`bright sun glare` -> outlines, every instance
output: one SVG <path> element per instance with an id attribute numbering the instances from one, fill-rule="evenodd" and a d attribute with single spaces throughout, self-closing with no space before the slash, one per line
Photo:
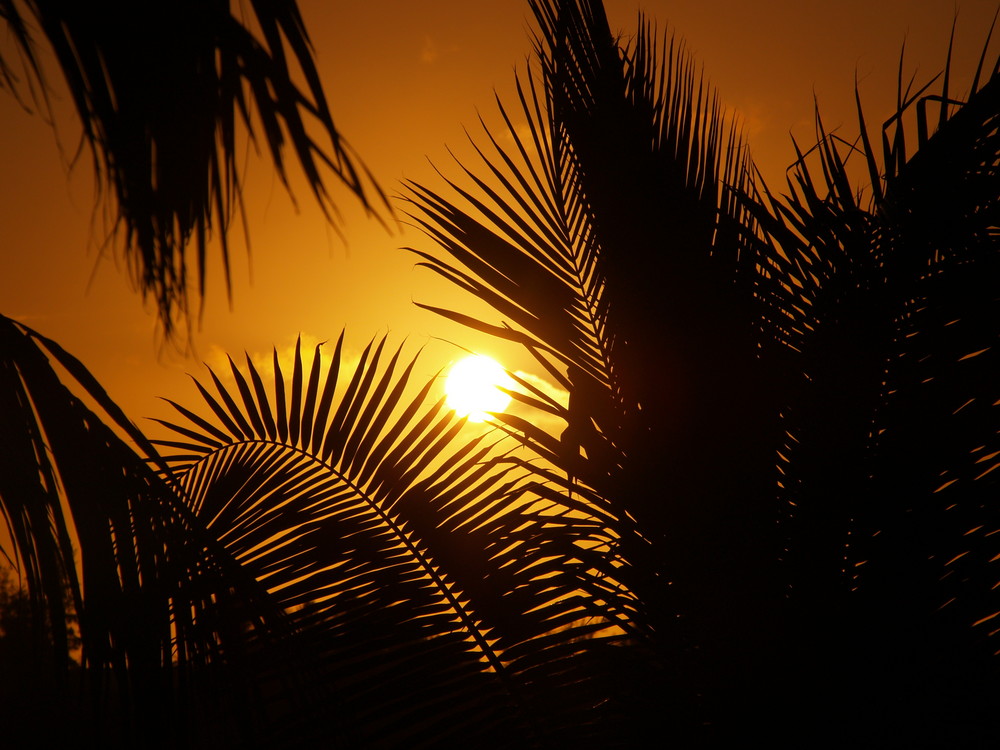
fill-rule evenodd
<path id="1" fill-rule="evenodd" d="M 481 422 L 492 419 L 487 412 L 499 412 L 505 410 L 512 398 L 497 387 L 512 388 L 514 383 L 501 366 L 494 359 L 481 355 L 470 355 L 458 361 L 451 366 L 445 384 L 447 405 L 472 422 Z"/>

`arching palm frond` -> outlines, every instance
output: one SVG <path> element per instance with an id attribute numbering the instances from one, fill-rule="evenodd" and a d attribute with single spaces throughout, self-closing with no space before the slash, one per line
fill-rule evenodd
<path id="1" fill-rule="evenodd" d="M 19 695 L 18 675 L 11 675 L 4 688 L 15 700 L 3 700 L 5 739 L 34 742 L 80 740 L 125 744 L 183 741 L 193 729 L 186 719 L 208 691 L 199 679 L 206 665 L 224 666 L 233 649 L 251 648 L 254 641 L 281 632 L 283 612 L 269 605 L 260 587 L 206 538 L 176 498 L 173 488 L 146 463 L 157 454 L 78 360 L 52 341 L 10 319 L 0 317 L 0 414 L 0 503 L 12 547 L 3 550 L 26 584 L 35 625 L 34 679 L 45 685 L 39 695 Z M 74 655 L 66 636 L 68 615 L 78 615 L 82 652 Z M 239 711 L 238 684 L 222 679 L 214 682 Z M 117 436 L 119 431 L 135 442 L 139 452 Z M 97 413 L 86 406 L 84 397 L 95 402 Z M 51 362 L 65 370 L 61 377 Z"/>
<path id="2" fill-rule="evenodd" d="M 838 643 L 830 662 L 847 671 L 862 663 L 887 675 L 858 694 L 865 701 L 881 690 L 899 695 L 906 711 L 903 744 L 936 736 L 946 744 L 962 737 L 990 744 L 1000 735 L 993 708 L 1000 689 L 994 619 L 1000 608 L 990 561 L 997 558 L 997 397 L 1000 246 L 997 241 L 1000 224 L 1000 77 L 995 66 L 991 75 L 976 78 L 966 102 L 953 100 L 946 70 L 939 93 L 900 91 L 900 109 L 884 124 L 880 155 L 867 130 L 859 99 L 860 139 L 847 149 L 819 126 L 820 143 L 792 169 L 789 197 L 757 205 L 756 212 L 773 244 L 760 292 L 774 312 L 768 326 L 794 353 L 798 375 L 783 412 L 789 440 L 781 450 L 789 572 L 806 618 L 834 606 L 841 614 L 825 624 Z M 846 157 L 859 154 L 871 177 L 868 205 L 851 187 Z M 937 128 L 928 128 L 928 110 L 938 107 Z"/>
<path id="3" fill-rule="evenodd" d="M 448 196 L 424 186 L 411 185 L 412 217 L 441 246 L 442 252 L 419 252 L 423 264 L 492 306 L 501 319 L 494 322 L 440 310 L 453 319 L 524 345 L 571 396 L 568 410 L 537 397 L 531 403 L 567 419 L 563 436 L 548 435 L 529 424 L 500 417 L 571 478 L 564 490 L 583 485 L 637 525 L 615 528 L 649 580 L 647 603 L 658 635 L 688 655 L 687 644 L 732 643 L 767 625 L 765 619 L 737 626 L 732 614 L 767 586 L 773 524 L 773 455 L 768 448 L 770 386 L 761 370 L 757 342 L 758 303 L 752 283 L 756 249 L 753 219 L 735 195 L 751 188 L 747 152 L 679 42 L 663 43 L 650 23 L 641 20 L 636 38 L 623 48 L 612 35 L 600 2 L 533 2 L 540 29 L 536 42 L 541 75 L 529 73 L 517 87 L 526 127 L 500 106 L 509 133 L 490 135 L 481 173 L 463 167 L 474 188 L 450 181 Z M 700 648 L 696 659 L 728 659 Z M 740 636 L 710 634 L 740 628 Z M 777 589 L 762 595 L 779 599 Z"/>
<path id="4" fill-rule="evenodd" d="M 198 385 L 213 418 L 207 419 L 178 405 L 188 424 L 168 424 L 178 437 L 163 444 L 180 452 L 168 458 L 192 512 L 293 619 L 299 634 L 288 646 L 307 656 L 316 703 L 287 717 L 296 741 L 327 738 L 351 746 L 437 746 L 469 741 L 477 746 L 546 745 L 545 736 L 585 738 L 620 708 L 604 706 L 614 685 L 592 664 L 636 657 L 643 635 L 635 631 L 637 602 L 624 583 L 629 571 L 614 550 L 615 540 L 584 503 L 572 503 L 532 481 L 497 441 L 510 442 L 498 431 L 465 439 L 462 421 L 439 402 L 426 403 L 433 381 L 411 397 L 406 390 L 414 362 L 400 363 L 400 351 L 385 355 L 385 339 L 369 344 L 352 374 L 342 375 L 343 335 L 327 368 L 322 365 L 319 346 L 307 367 L 297 346 L 291 373 L 284 373 L 275 354 L 272 373 L 263 375 L 248 358 L 245 370 L 231 363 L 231 386 L 212 373 L 216 394 Z"/>
<path id="5" fill-rule="evenodd" d="M 515 145 L 509 151 L 487 130 L 494 157 L 482 152 L 484 177 L 465 167 L 465 175 L 488 197 L 480 199 L 451 181 L 456 201 L 423 186 L 410 185 L 418 221 L 453 259 L 421 252 L 423 263 L 490 304 L 516 328 L 511 329 L 440 310 L 461 321 L 533 348 L 544 360 L 562 368 L 573 364 L 621 399 L 649 408 L 661 397 L 662 383 L 638 385 L 664 359 L 663 344 L 695 333 L 663 331 L 663 305 L 680 305 L 686 329 L 707 324 L 721 304 L 703 297 L 695 285 L 719 286 L 719 272 L 703 270 L 713 265 L 725 266 L 723 286 L 731 286 L 737 267 L 752 269 L 752 257 L 737 252 L 747 214 L 724 177 L 743 187 L 748 176 L 746 154 L 735 131 L 726 126 L 709 87 L 695 75 L 694 65 L 679 42 L 664 48 L 651 25 L 643 21 L 635 44 L 621 50 L 613 39 L 599 3 L 534 3 L 543 32 L 537 42 L 542 69 L 541 83 L 530 73 L 517 87 L 526 129 L 500 104 L 500 112 L 509 130 L 502 137 Z M 627 348 L 640 349 L 645 366 L 626 369 Z"/>
<path id="6" fill-rule="evenodd" d="M 310 42 L 294 0 L 251 1 L 252 18 L 243 18 L 229 0 L 149 3 L 138 5 L 110 0 L 75 4 L 49 0 L 5 0 L 0 6 L 0 17 L 18 42 L 30 76 L 33 72 L 42 93 L 45 89 L 28 21 L 35 22 L 50 44 L 72 95 L 99 177 L 114 196 L 115 229 L 123 230 L 126 255 L 142 295 L 153 298 L 166 333 L 171 333 L 177 319 L 189 315 L 190 264 L 196 266 L 199 296 L 204 296 L 207 241 L 213 231 L 220 237 L 228 287 L 228 231 L 241 205 L 242 178 L 237 166 L 238 124 L 245 126 L 251 138 L 264 144 L 281 180 L 287 187 L 286 148 L 290 148 L 313 194 L 330 218 L 337 211 L 327 192 L 327 172 L 356 196 L 370 213 L 388 207 L 383 194 L 336 128 L 314 64 Z M 11 67 L 0 61 L 0 80 L 13 87 Z M 315 139 L 316 126 L 329 141 L 325 145 Z"/>

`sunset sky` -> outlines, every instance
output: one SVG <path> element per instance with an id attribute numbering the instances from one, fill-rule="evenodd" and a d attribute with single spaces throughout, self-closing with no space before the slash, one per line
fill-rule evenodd
<path id="1" fill-rule="evenodd" d="M 400 224 L 388 232 L 357 209 L 351 197 L 334 186 L 333 197 L 344 210 L 345 245 L 327 225 L 303 186 L 297 187 L 297 211 L 265 161 L 248 158 L 245 180 L 252 263 L 235 234 L 232 310 L 227 300 L 217 255 L 210 266 L 204 324 L 194 333 L 195 354 L 186 357 L 160 341 L 151 307 L 145 309 L 118 260 L 100 251 L 105 224 L 96 204 L 88 153 L 70 167 L 80 131 L 55 67 L 48 58 L 59 136 L 38 115 L 26 114 L 9 94 L 0 92 L 0 310 L 53 338 L 82 359 L 133 419 L 168 414 L 158 395 L 190 402 L 195 393 L 184 373 L 202 373 L 200 361 L 219 364 L 222 352 L 262 354 L 291 345 L 300 332 L 306 341 L 334 340 L 345 325 L 353 349 L 388 330 L 391 341 L 427 345 L 424 374 L 429 375 L 458 353 L 441 338 L 488 352 L 514 370 L 526 366 L 507 351 L 412 305 L 412 300 L 468 306 L 468 299 L 448 293 L 400 247 L 428 243 L 419 233 Z M 923 83 L 943 67 L 955 4 L 949 0 L 848 0 L 834 3 L 805 0 L 664 2 L 606 1 L 613 28 L 631 35 L 640 8 L 664 27 L 681 35 L 719 93 L 725 107 L 743 117 L 755 159 L 769 183 L 777 188 L 793 155 L 790 132 L 804 145 L 812 144 L 814 94 L 828 128 L 854 138 L 854 82 L 857 75 L 871 128 L 894 111 L 899 52 L 906 39 L 905 75 Z M 479 139 L 478 113 L 495 124 L 494 91 L 514 109 L 513 73 L 523 72 L 530 52 L 528 6 L 518 0 L 421 0 L 301 0 L 302 10 L 337 124 L 389 194 L 405 179 L 443 188 L 431 163 L 450 176 L 459 176 L 448 148 L 474 166 L 464 129 Z M 994 0 L 968 0 L 958 5 L 954 93 L 964 95 L 997 6 Z"/>

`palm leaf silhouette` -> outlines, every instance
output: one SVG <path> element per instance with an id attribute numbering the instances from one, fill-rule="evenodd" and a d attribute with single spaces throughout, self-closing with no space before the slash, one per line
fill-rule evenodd
<path id="1" fill-rule="evenodd" d="M 859 146 L 875 182 L 873 209 L 860 208 L 837 143 L 820 129 L 819 172 L 797 167 L 786 202 L 756 194 L 752 165 L 681 52 L 664 50 L 644 21 L 629 46 L 617 46 L 598 2 L 535 2 L 542 81 L 519 87 L 529 138 L 502 108 L 514 148 L 505 150 L 493 135 L 482 178 L 465 169 L 487 200 L 451 181 L 452 198 L 412 185 L 413 216 L 444 252 L 421 253 L 422 263 L 489 303 L 503 317 L 499 323 L 441 311 L 471 326 L 524 344 L 572 394 L 569 411 L 535 399 L 536 406 L 562 414 L 569 425 L 561 440 L 523 421 L 506 423 L 568 474 L 567 491 L 582 485 L 638 523 L 625 554 L 637 566 L 661 572 L 660 586 L 636 586 L 691 686 L 703 695 L 708 737 L 721 741 L 750 731 L 785 740 L 844 709 L 863 718 L 840 725 L 845 739 L 854 737 L 883 690 L 924 707 L 905 735 L 915 739 L 965 723 L 971 736 L 993 727 L 987 707 L 996 694 L 995 670 L 983 660 L 983 637 L 996 616 L 986 584 L 991 511 L 987 501 L 995 458 L 994 400 L 995 293 L 987 288 L 996 264 L 996 74 L 963 105 L 950 99 L 946 73 L 941 95 L 900 93 L 900 114 L 888 123 L 881 169 L 866 135 Z M 886 679 L 869 681 L 852 696 L 816 683 L 817 672 L 848 675 L 885 668 Z M 908 158 L 901 117 L 916 102 L 919 149 Z M 924 636 L 940 652 L 909 663 L 903 643 L 916 644 Z M 941 103 L 937 133 L 928 134 L 927 105 Z M 959 476 L 970 486 L 969 499 L 955 503 L 955 490 Z M 912 640 L 897 640 L 900 620 L 914 625 Z M 775 484 L 787 504 L 780 515 L 772 501 Z M 794 718 L 775 718 L 776 704 L 788 705 Z M 953 707 L 943 714 L 929 709 L 937 701 Z"/>
<path id="2" fill-rule="evenodd" d="M 415 360 L 401 365 L 399 350 L 387 357 L 384 338 L 366 347 L 352 376 L 342 379 L 343 335 L 325 369 L 318 346 L 308 368 L 297 345 L 290 375 L 284 373 L 275 353 L 272 372 L 264 376 L 248 357 L 245 370 L 231 363 L 232 386 L 211 373 L 216 394 L 197 386 L 214 418 L 207 419 L 175 403 L 187 424 L 166 423 L 178 436 L 162 444 L 180 452 L 167 457 L 192 513 L 293 619 L 298 632 L 294 647 L 307 655 L 319 699 L 309 710 L 295 709 L 301 732 L 327 736 L 327 717 L 333 716 L 341 741 L 355 746 L 434 746 L 469 741 L 488 746 L 541 742 L 545 736 L 589 736 L 611 710 L 599 708 L 610 686 L 591 669 L 596 661 L 614 659 L 625 633 L 635 630 L 637 601 L 623 583 L 623 561 L 610 550 L 615 540 L 583 502 L 570 502 L 541 485 L 500 445 L 509 441 L 501 431 L 462 439 L 463 422 L 439 402 L 426 404 L 433 380 L 409 398 L 406 388 Z"/>
<path id="3" fill-rule="evenodd" d="M 65 741 L 81 733 L 93 741 L 132 743 L 142 736 L 160 737 L 164 743 L 185 738 L 196 720 L 201 697 L 210 692 L 203 680 L 206 665 L 224 665 L 229 651 L 282 632 L 284 613 L 264 600 L 262 589 L 205 536 L 178 499 L 172 484 L 148 464 L 147 459 L 158 461 L 155 450 L 114 403 L 81 363 L 52 341 L 8 318 L 1 318 L 4 415 L 0 501 L 12 546 L 10 557 L 24 578 L 33 607 L 37 633 L 50 632 L 53 640 L 37 658 L 50 670 L 50 709 L 81 717 L 79 726 L 44 719 L 47 703 L 31 706 L 25 715 L 8 716 L 9 736 L 34 741 Z M 79 619 L 82 670 L 70 669 L 70 645 L 66 639 L 66 590 Z M 239 708 L 238 685 L 223 679 L 215 682 Z M 173 714 L 171 730 L 164 733 L 162 725 Z M 102 725 L 111 727 L 109 736 L 100 734 Z"/>
<path id="4" fill-rule="evenodd" d="M 420 252 L 421 263 L 493 306 L 499 322 L 432 307 L 455 320 L 524 345 L 550 377 L 572 393 L 566 409 L 519 377 L 517 401 L 565 419 L 566 431 L 554 436 L 523 415 L 498 414 L 495 429 L 474 435 L 424 387 L 411 391 L 414 363 L 373 340 L 349 375 L 341 336 L 326 367 L 317 349 L 308 365 L 298 346 L 288 373 L 275 356 L 269 373 L 249 360 L 198 385 L 204 413 L 177 404 L 165 458 L 123 415 L 83 366 L 48 338 L 0 317 L 0 503 L 40 626 L 37 640 L 63 710 L 77 717 L 95 699 L 105 712 L 86 732 L 105 744 L 388 747 L 637 746 L 667 732 L 680 745 L 712 745 L 752 736 L 786 746 L 827 726 L 831 742 L 991 746 L 997 741 L 996 595 L 996 375 L 1000 73 L 977 74 L 966 102 L 956 101 L 946 69 L 938 94 L 903 89 L 876 151 L 859 104 L 860 141 L 849 145 L 818 127 L 818 145 L 799 155 L 785 198 L 757 194 L 747 153 L 679 44 L 661 40 L 644 19 L 633 41 L 620 45 L 597 1 L 534 1 L 538 65 L 518 86 L 520 115 L 500 106 L 510 139 L 488 133 L 481 175 L 469 167 L 445 192 L 410 184 L 411 218 L 437 240 L 442 252 Z M 64 621 L 80 616 L 83 670 L 71 669 Z M 275 26 L 261 20 L 268 59 L 282 57 L 274 29 L 297 27 L 282 5 Z M 869 205 L 852 186 L 847 161 L 858 153 L 871 179 Z M 54 742 L 72 739 L 32 714 L 27 732 Z M 0 0 L 0 10 L 30 54 L 14 4 Z M 262 122 L 269 140 L 285 111 L 278 105 Z"/>
<path id="5" fill-rule="evenodd" d="M 782 414 L 788 438 L 781 449 L 788 577 L 807 614 L 836 601 L 844 617 L 828 623 L 831 631 L 860 633 L 835 651 L 848 666 L 863 662 L 879 665 L 892 677 L 870 689 L 895 691 L 911 718 L 916 705 L 944 713 L 945 720 L 905 720 L 906 736 L 923 742 L 950 722 L 967 730 L 936 735 L 940 741 L 993 741 L 999 732 L 991 708 L 998 694 L 993 619 L 998 608 L 989 562 L 998 552 L 993 541 L 996 450 L 997 295 L 994 288 L 1000 254 L 997 246 L 1000 82 L 996 67 L 982 79 L 985 50 L 967 101 L 953 100 L 947 67 L 938 93 L 927 93 L 934 80 L 918 90 L 899 89 L 899 110 L 883 125 L 880 154 L 868 132 L 858 96 L 860 139 L 852 145 L 826 133 L 817 117 L 818 145 L 792 168 L 786 198 L 763 200 L 753 208 L 772 243 L 759 286 L 770 310 L 766 327 L 792 351 L 797 375 Z M 870 177 L 867 205 L 851 186 L 847 158 L 859 155 Z M 928 127 L 928 110 L 937 107 L 936 128 Z"/>
<path id="6" fill-rule="evenodd" d="M 220 238 L 228 288 L 228 232 L 242 201 L 242 178 L 236 164 L 241 124 L 254 144 L 263 144 L 287 188 L 286 149 L 290 149 L 303 171 L 311 192 L 331 220 L 337 211 L 327 191 L 327 172 L 359 199 L 369 214 L 389 208 L 381 191 L 336 127 L 314 63 L 309 38 L 294 0 L 251 2 L 252 16 L 246 19 L 227 1 L 146 4 L 141 7 L 110 1 L 83 4 L 33 0 L 23 3 L 7 0 L 0 4 L 0 17 L 13 35 L 33 81 L 26 82 L 43 105 L 47 91 L 28 22 L 33 20 L 52 48 L 72 96 L 99 179 L 115 197 L 114 228 L 123 232 L 125 253 L 142 294 L 154 300 L 165 332 L 170 335 L 178 318 L 189 316 L 190 265 L 196 265 L 199 297 L 204 297 L 207 241 L 214 230 Z M 0 60 L 0 80 L 17 93 L 10 64 Z M 316 126 L 328 143 L 315 140 Z"/>
<path id="7" fill-rule="evenodd" d="M 463 168 L 478 193 L 450 181 L 453 199 L 421 185 L 411 185 L 412 218 L 437 241 L 443 252 L 419 252 L 423 264 L 490 304 L 502 318 L 498 323 L 441 310 L 451 318 L 524 345 L 571 396 L 567 411 L 536 397 L 532 403 L 566 418 L 567 430 L 558 438 L 504 416 L 501 420 L 566 473 L 565 491 L 589 491 L 613 509 L 624 553 L 646 577 L 634 584 L 663 645 L 669 642 L 683 664 L 690 659 L 726 662 L 732 654 L 711 653 L 708 645 L 732 641 L 733 613 L 756 597 L 781 598 L 770 582 L 772 455 L 767 450 L 769 388 L 758 354 L 754 219 L 737 197 L 739 189 L 751 190 L 747 152 L 680 43 L 663 41 L 651 23 L 642 20 L 634 41 L 622 48 L 612 34 L 600 2 L 537 2 L 532 4 L 540 29 L 536 42 L 541 74 L 531 73 L 517 86 L 526 129 L 501 105 L 509 148 L 487 132 L 491 152 L 481 151 L 485 177 Z"/>

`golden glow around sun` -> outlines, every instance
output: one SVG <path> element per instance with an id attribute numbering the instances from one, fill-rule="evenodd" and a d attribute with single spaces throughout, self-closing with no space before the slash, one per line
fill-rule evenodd
<path id="1" fill-rule="evenodd" d="M 504 370 L 494 359 L 481 355 L 470 355 L 458 361 L 451 366 L 445 382 L 446 404 L 461 416 L 466 416 L 470 422 L 482 422 L 491 418 L 487 412 L 502 412 L 512 400 L 509 395 L 499 390 L 498 386 L 505 388 L 512 388 L 514 383 Z"/>

